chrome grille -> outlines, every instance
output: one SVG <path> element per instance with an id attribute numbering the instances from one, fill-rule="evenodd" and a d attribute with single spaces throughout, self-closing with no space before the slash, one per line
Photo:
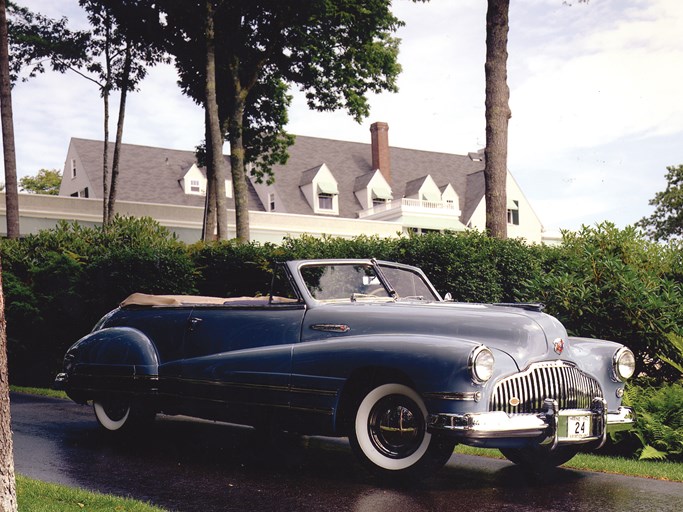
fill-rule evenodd
<path id="1" fill-rule="evenodd" d="M 597 397 L 604 397 L 598 382 L 570 363 L 557 361 L 533 364 L 525 371 L 506 378 L 496 384 L 491 399 L 490 410 L 511 413 L 533 413 L 542 412 L 545 398 L 557 400 L 560 409 L 590 409 L 593 399 Z"/>

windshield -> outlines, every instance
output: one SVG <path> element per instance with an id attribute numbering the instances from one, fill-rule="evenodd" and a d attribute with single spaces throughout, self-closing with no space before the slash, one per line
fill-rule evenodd
<path id="1" fill-rule="evenodd" d="M 301 275 L 311 296 L 315 299 L 321 301 L 390 301 L 404 299 L 411 299 L 432 301 L 438 299 L 420 274 L 406 269 L 383 265 L 379 267 L 379 275 L 376 267 L 371 264 L 353 264 L 335 263 L 306 265 L 300 268 Z"/>

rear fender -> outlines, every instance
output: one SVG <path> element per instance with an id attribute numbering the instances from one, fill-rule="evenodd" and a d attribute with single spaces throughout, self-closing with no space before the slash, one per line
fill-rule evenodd
<path id="1" fill-rule="evenodd" d="M 127 327 L 113 327 L 92 332 L 78 341 L 67 351 L 64 361 L 64 368 L 67 379 L 64 388 L 72 398 L 77 396 L 81 402 L 85 395 L 89 399 L 103 392 L 145 393 L 156 390 L 158 379 L 159 357 L 153 342 L 141 331 Z"/>

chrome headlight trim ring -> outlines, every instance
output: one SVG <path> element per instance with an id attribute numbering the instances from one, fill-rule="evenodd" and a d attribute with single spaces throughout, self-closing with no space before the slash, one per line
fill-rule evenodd
<path id="1" fill-rule="evenodd" d="M 468 364 L 473 382 L 476 384 L 484 384 L 492 377 L 495 364 L 495 359 L 490 349 L 484 345 L 480 345 L 473 349 L 469 357 Z"/>
<path id="2" fill-rule="evenodd" d="M 617 382 L 624 382 L 633 376 L 635 371 L 636 361 L 634 353 L 626 347 L 622 347 L 616 351 L 613 357 L 612 374 L 613 379 Z"/>

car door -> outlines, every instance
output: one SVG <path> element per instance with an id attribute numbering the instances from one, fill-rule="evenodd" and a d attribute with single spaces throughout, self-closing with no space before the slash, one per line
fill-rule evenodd
<path id="1" fill-rule="evenodd" d="M 304 308 L 303 304 L 271 304 L 265 299 L 259 304 L 249 301 L 221 306 L 196 306 L 190 315 L 184 342 L 184 356 L 181 373 L 182 394 L 196 405 L 215 407 L 240 413 L 247 410 L 289 406 L 289 394 L 292 345 L 299 341 Z"/>

